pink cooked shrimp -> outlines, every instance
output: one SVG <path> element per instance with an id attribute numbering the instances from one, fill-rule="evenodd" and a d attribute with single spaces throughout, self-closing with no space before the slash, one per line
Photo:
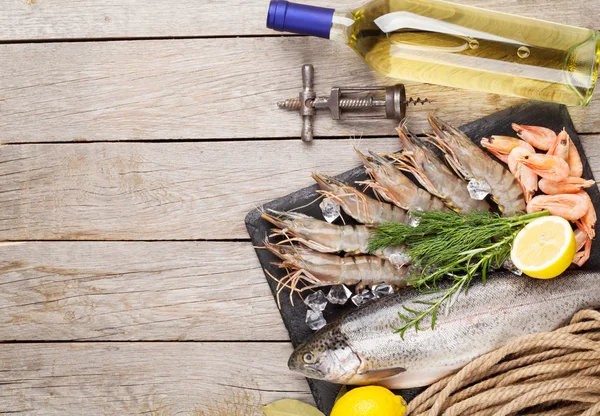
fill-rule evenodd
<path id="1" fill-rule="evenodd" d="M 570 168 L 566 161 L 557 156 L 542 154 L 532 154 L 530 155 L 525 155 L 517 158 L 517 162 L 521 163 L 525 166 L 529 168 L 542 178 L 545 178 L 555 182 L 560 182 L 567 179 L 570 175 Z"/>
<path id="2" fill-rule="evenodd" d="M 568 162 L 568 159 L 570 147 L 570 138 L 568 134 L 564 128 L 557 137 L 557 139 L 551 148 L 549 149 L 547 154 L 557 156 Z"/>
<path id="3" fill-rule="evenodd" d="M 539 195 L 534 197 L 527 205 L 527 212 L 530 213 L 548 210 L 551 215 L 559 216 L 570 221 L 579 221 L 589 210 L 589 204 L 585 197 L 579 194 L 561 194 L 559 195 Z"/>
<path id="4" fill-rule="evenodd" d="M 597 219 L 596 212 L 592 201 L 588 194 L 584 191 L 580 191 L 579 193 L 572 195 L 577 195 L 585 201 L 587 207 L 587 211 L 585 213 L 576 223 L 579 228 L 586 232 L 590 239 L 595 238 L 595 226 Z"/>
<path id="5" fill-rule="evenodd" d="M 533 198 L 527 206 L 527 213 L 548 210 L 552 215 L 556 215 L 575 223 L 578 229 L 575 231 L 576 245 L 578 251 L 575 256 L 573 262 L 581 267 L 589 258 L 591 251 L 592 240 L 595 236 L 596 212 L 590 197 L 585 191 L 581 191 L 575 194 L 545 195 L 540 195 Z"/>
<path id="6" fill-rule="evenodd" d="M 522 147 L 530 151 L 530 153 L 535 153 L 535 149 L 528 143 L 520 139 L 507 136 L 498 136 L 494 135 L 489 138 L 482 138 L 480 144 L 496 157 L 504 163 L 508 164 L 508 156 L 513 149 L 517 147 Z"/>
<path id="7" fill-rule="evenodd" d="M 545 151 L 549 150 L 555 143 L 557 139 L 557 136 L 555 132 L 547 128 L 534 126 L 527 126 L 514 123 L 513 122 L 512 127 L 519 137 L 524 140 L 537 149 Z"/>
<path id="8" fill-rule="evenodd" d="M 541 191 L 548 195 L 569 194 L 573 193 L 577 193 L 583 189 L 588 188 L 594 185 L 596 181 L 590 180 L 586 180 L 582 178 L 578 177 L 568 177 L 567 179 L 561 182 L 554 182 L 547 179 L 543 178 L 539 181 L 539 187 Z"/>
<path id="9" fill-rule="evenodd" d="M 591 254 L 592 239 L 590 239 L 586 232 L 578 228 L 575 230 L 576 248 L 577 251 L 573 259 L 573 263 L 580 267 L 588 260 Z"/>
<path id="10" fill-rule="evenodd" d="M 570 168 L 570 175 L 574 177 L 581 177 L 583 174 L 583 165 L 577 148 L 570 137 L 569 140 L 569 145 L 568 164 Z"/>
<path id="11" fill-rule="evenodd" d="M 532 170 L 517 161 L 517 158 L 536 153 L 533 148 L 529 149 L 522 147 L 515 147 L 510 153 L 508 157 L 508 163 L 509 169 L 522 188 L 525 200 L 528 203 L 534 196 L 538 189 L 538 175 Z"/>
<path id="12" fill-rule="evenodd" d="M 590 197 L 585 191 L 581 191 L 578 195 L 585 199 L 588 206 L 588 209 L 584 216 L 576 222 L 578 228 L 575 233 L 577 246 L 578 251 L 575 256 L 573 262 L 579 266 L 581 266 L 589 259 L 591 252 L 592 241 L 595 237 L 595 226 L 597 219 L 595 209 Z M 581 245 L 582 240 L 585 242 L 583 243 L 584 250 L 581 250 Z M 582 238 L 581 233 L 577 233 L 578 230 L 584 234 L 585 238 Z"/>

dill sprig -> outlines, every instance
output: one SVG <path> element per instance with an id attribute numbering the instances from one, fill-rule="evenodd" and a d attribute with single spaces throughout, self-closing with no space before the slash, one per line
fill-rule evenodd
<path id="1" fill-rule="evenodd" d="M 481 211 L 474 211 L 464 215 L 458 215 L 452 212 L 416 212 L 411 214 L 418 222 L 417 226 L 399 223 L 386 223 L 378 227 L 369 243 L 369 249 L 375 251 L 390 246 L 403 244 L 407 246 L 407 252 L 411 257 L 414 270 L 419 270 L 409 277 L 411 284 L 423 293 L 435 294 L 431 300 L 416 302 L 426 306 L 424 310 L 416 310 L 405 305 L 399 315 L 405 322 L 404 326 L 393 329 L 403 337 L 408 329 L 422 330 L 421 323 L 431 315 L 431 329 L 435 327 L 439 308 L 445 304 L 447 314 L 461 292 L 467 293 L 473 278 L 480 277 L 484 283 L 489 271 L 500 267 L 509 258 L 513 240 L 523 226 L 535 219 L 550 214 L 546 211 L 513 217 L 501 217 L 497 214 Z M 440 290 L 437 283 L 448 278 L 452 279 L 450 284 Z"/>

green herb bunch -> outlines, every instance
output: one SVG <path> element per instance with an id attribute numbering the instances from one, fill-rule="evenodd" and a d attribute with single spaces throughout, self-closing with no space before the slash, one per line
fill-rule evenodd
<path id="1" fill-rule="evenodd" d="M 407 330 L 413 327 L 418 331 L 426 317 L 431 316 L 430 327 L 434 328 L 440 306 L 445 305 L 447 313 L 462 291 L 466 293 L 473 279 L 480 276 L 484 283 L 490 270 L 500 268 L 509 257 L 513 241 L 517 233 L 528 223 L 537 218 L 550 214 L 546 211 L 512 217 L 504 217 L 485 211 L 474 211 L 464 215 L 458 215 L 453 212 L 415 212 L 410 214 L 418 221 L 418 226 L 400 223 L 384 223 L 375 230 L 369 244 L 369 250 L 376 251 L 389 246 L 404 244 L 411 258 L 414 272 L 409 278 L 410 283 L 421 292 L 440 295 L 430 301 L 420 301 L 426 308 L 420 311 L 403 306 L 404 311 L 398 314 L 406 323 L 395 331 L 403 337 Z M 438 282 L 451 278 L 450 286 L 438 289 Z"/>

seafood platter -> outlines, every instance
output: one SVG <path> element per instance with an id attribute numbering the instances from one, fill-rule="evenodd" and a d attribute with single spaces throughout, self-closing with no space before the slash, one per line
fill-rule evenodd
<path id="1" fill-rule="evenodd" d="M 600 193 L 566 107 L 551 103 L 527 102 L 454 129 L 452 121 L 430 116 L 431 130 L 425 135 L 413 135 L 403 123 L 398 128 L 398 147 L 384 154 L 368 152 L 368 139 L 356 151 L 363 165 L 347 172 L 313 172 L 316 184 L 271 202 L 247 214 L 247 228 L 295 349 L 289 361 L 290 369 L 306 376 L 319 409 L 328 415 L 342 386 L 377 384 L 394 390 L 408 401 L 427 386 L 465 365 L 471 360 L 500 346 L 500 341 L 557 328 L 581 308 L 600 308 L 600 296 L 588 288 L 595 287 L 600 261 L 600 250 L 593 242 L 596 210 L 600 205 Z M 522 234 L 517 232 L 546 216 L 550 234 L 566 225 L 572 239 L 570 256 L 558 273 L 560 278 L 548 279 L 547 270 L 526 270 L 527 255 L 523 264 L 510 260 Z"/>

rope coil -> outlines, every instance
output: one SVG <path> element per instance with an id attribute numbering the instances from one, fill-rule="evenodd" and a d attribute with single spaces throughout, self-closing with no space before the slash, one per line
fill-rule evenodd
<path id="1" fill-rule="evenodd" d="M 542 416 L 589 416 L 600 415 L 600 313 L 591 309 L 577 312 L 568 326 L 549 332 L 529 335 L 510 342 L 503 347 L 474 360 L 455 374 L 435 383 L 409 403 L 406 416 L 515 416 L 519 415 Z"/>

